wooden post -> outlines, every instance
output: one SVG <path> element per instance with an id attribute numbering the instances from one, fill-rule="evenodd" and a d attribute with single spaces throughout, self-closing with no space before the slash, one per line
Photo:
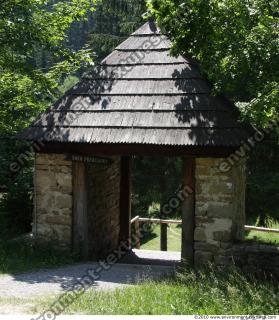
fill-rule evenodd
<path id="1" fill-rule="evenodd" d="M 131 216 L 131 158 L 127 156 L 123 156 L 121 159 L 120 169 L 121 173 L 120 182 L 120 231 L 119 242 L 131 243 L 131 228 L 130 224 Z"/>
<path id="2" fill-rule="evenodd" d="M 136 242 L 136 249 L 140 249 L 141 245 L 140 232 L 140 224 L 139 217 L 136 221 L 135 219 L 135 226 Z"/>
<path id="3" fill-rule="evenodd" d="M 161 251 L 167 251 L 167 231 L 168 225 L 163 223 L 164 224 L 160 224 L 161 232 L 161 241 L 160 239 L 161 245 Z"/>
<path id="4" fill-rule="evenodd" d="M 89 252 L 88 251 L 88 228 L 87 205 L 87 200 L 86 177 L 86 167 L 84 163 L 80 162 L 73 162 L 73 249 L 81 254 L 83 259 L 88 259 Z"/>
<path id="5" fill-rule="evenodd" d="M 194 265 L 194 238 L 195 216 L 195 158 L 183 158 L 183 186 L 191 189 L 193 193 L 187 193 L 182 205 L 182 262 L 188 265 Z"/>

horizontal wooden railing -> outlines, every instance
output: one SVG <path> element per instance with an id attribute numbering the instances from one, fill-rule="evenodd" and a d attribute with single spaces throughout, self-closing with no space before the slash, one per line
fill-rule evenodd
<path id="1" fill-rule="evenodd" d="M 136 249 L 140 249 L 141 245 L 140 232 L 140 223 L 151 223 L 160 224 L 161 228 L 160 237 L 160 243 L 161 251 L 167 251 L 167 228 L 169 224 L 182 224 L 182 220 L 170 220 L 160 219 L 144 218 L 140 218 L 138 215 L 131 220 L 131 225 L 134 224 L 135 226 L 135 237 Z"/>
<path id="2" fill-rule="evenodd" d="M 167 228 L 169 224 L 178 224 L 176 225 L 182 224 L 182 220 L 168 220 L 164 219 L 144 218 L 140 218 L 139 216 L 135 216 L 130 222 L 132 226 L 133 223 L 135 226 L 136 249 L 140 249 L 141 248 L 140 229 L 140 223 L 151 223 L 160 224 L 161 228 L 160 242 L 161 250 L 162 251 L 167 251 Z M 246 231 L 254 231 L 272 233 L 279 233 L 279 229 L 266 228 L 260 227 L 250 226 L 246 225 L 245 228 Z"/>
<path id="3" fill-rule="evenodd" d="M 245 230 L 248 231 L 256 231 L 260 232 L 273 233 L 279 233 L 279 229 L 265 228 L 261 227 L 249 226 L 245 226 Z"/>
<path id="4" fill-rule="evenodd" d="M 170 220 L 158 219 L 146 218 L 142 218 L 138 217 L 139 221 L 145 223 L 145 222 L 161 224 L 182 224 L 182 220 Z"/>

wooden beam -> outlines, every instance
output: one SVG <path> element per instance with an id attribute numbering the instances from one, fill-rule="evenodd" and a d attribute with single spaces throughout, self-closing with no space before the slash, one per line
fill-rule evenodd
<path id="1" fill-rule="evenodd" d="M 203 157 L 227 157 L 237 150 L 237 147 L 209 147 L 177 146 L 134 144 L 96 144 L 74 143 L 46 143 L 39 152 L 44 153 L 65 153 L 87 155 L 111 156 L 115 155 L 126 156 L 161 156 L 176 157 L 180 156 Z"/>
<path id="2" fill-rule="evenodd" d="M 167 243 L 167 231 L 168 225 L 166 224 L 161 224 L 160 226 L 161 232 L 160 243 L 161 251 L 166 251 L 168 250 Z"/>
<path id="3" fill-rule="evenodd" d="M 130 222 L 131 218 L 131 158 L 126 156 L 122 157 L 121 156 L 120 173 L 120 229 L 120 236 L 119 238 L 120 242 L 125 241 L 123 242 L 131 241 L 131 226 Z"/>
<path id="4" fill-rule="evenodd" d="M 83 259 L 88 259 L 89 252 L 88 239 L 88 227 L 87 204 L 87 199 L 86 176 L 86 168 L 84 163 L 80 162 L 73 162 L 73 250 L 81 254 Z"/>
<path id="5" fill-rule="evenodd" d="M 162 219 L 146 218 L 139 218 L 139 222 L 146 223 L 146 222 L 161 224 L 182 224 L 182 220 L 166 220 Z M 131 220 L 131 223 L 135 222 L 133 220 L 135 219 Z"/>
<path id="6" fill-rule="evenodd" d="M 134 223 L 136 223 L 134 222 L 140 219 L 140 218 L 141 217 L 137 216 L 135 217 L 130 221 L 131 225 Z"/>
<path id="7" fill-rule="evenodd" d="M 273 233 L 279 233 L 279 229 L 265 228 L 261 227 L 249 226 L 245 226 L 245 230 L 248 231 L 256 231 L 260 232 Z"/>
<path id="8" fill-rule="evenodd" d="M 183 158 L 183 185 L 189 187 L 194 192 L 188 195 L 184 200 L 182 206 L 182 262 L 188 265 L 194 265 L 194 238 L 195 216 L 195 158 Z"/>
<path id="9" fill-rule="evenodd" d="M 135 227 L 136 243 L 136 249 L 140 249 L 141 247 L 140 229 L 140 225 L 139 220 L 138 218 L 135 222 Z"/>

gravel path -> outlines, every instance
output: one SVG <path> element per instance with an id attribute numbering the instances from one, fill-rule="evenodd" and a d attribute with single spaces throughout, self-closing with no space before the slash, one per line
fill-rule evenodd
<path id="1" fill-rule="evenodd" d="M 86 270 L 96 268 L 97 264 L 91 263 L 85 263 L 56 269 L 52 269 L 18 275 L 0 277 L 0 297 L 4 297 L 6 298 L 13 297 L 25 299 L 34 298 L 45 295 L 58 294 L 68 290 L 84 275 L 86 275 Z M 108 290 L 134 284 L 149 279 L 156 279 L 173 271 L 175 267 L 167 266 L 158 266 L 154 265 L 150 266 L 121 264 L 116 264 L 108 271 L 102 271 L 100 280 L 94 283 L 94 289 L 99 290 Z"/>

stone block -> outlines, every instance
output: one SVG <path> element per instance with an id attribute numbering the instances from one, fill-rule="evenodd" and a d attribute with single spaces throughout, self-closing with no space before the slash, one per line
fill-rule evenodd
<path id="1" fill-rule="evenodd" d="M 209 202 L 207 214 L 209 217 L 222 218 L 232 218 L 234 213 L 233 210 L 234 208 L 232 204 L 220 202 L 211 202 L 210 204 Z"/>
<path id="2" fill-rule="evenodd" d="M 67 189 L 72 190 L 72 175 L 63 173 L 57 173 L 56 175 L 56 179 L 58 187 L 62 188 L 62 189 L 66 188 Z"/>
<path id="3" fill-rule="evenodd" d="M 39 165 L 48 165 L 48 163 L 49 155 L 45 154 L 38 153 L 37 155 L 36 153 L 36 166 Z"/>
<path id="4" fill-rule="evenodd" d="M 39 171 L 49 171 L 50 167 L 48 164 L 36 164 L 36 170 Z"/>
<path id="5" fill-rule="evenodd" d="M 49 214 L 55 216 L 63 215 L 62 214 L 62 210 L 54 209 L 50 211 Z"/>
<path id="6" fill-rule="evenodd" d="M 231 204 L 234 203 L 235 199 L 235 195 L 233 194 L 222 194 L 218 195 L 218 200 L 216 201 L 221 202 L 223 202 L 227 204 Z"/>
<path id="7" fill-rule="evenodd" d="M 222 194 L 220 195 L 226 194 L 224 195 L 231 194 L 234 192 L 234 186 L 232 182 L 218 182 L 220 183 L 212 184 L 210 185 L 209 192 L 216 195 Z"/>
<path id="8" fill-rule="evenodd" d="M 210 220 L 210 222 L 206 222 L 204 223 L 202 228 L 198 226 L 197 240 L 196 238 L 194 239 L 198 241 L 202 241 L 206 240 L 209 243 L 213 245 L 219 245 L 220 241 L 215 239 L 217 238 L 213 235 L 217 232 L 229 232 L 231 235 L 232 220 L 230 219 L 224 219 L 219 218 L 217 219 L 215 218 Z M 224 239 L 225 242 L 229 240 L 226 239 L 228 238 Z M 203 230 L 203 232 L 200 232 L 199 229 Z"/>
<path id="9" fill-rule="evenodd" d="M 66 240 L 67 239 L 69 241 L 71 241 L 72 232 L 71 228 L 63 228 L 63 230 L 61 230 L 61 234 L 60 232 L 61 238 Z"/>
<path id="10" fill-rule="evenodd" d="M 59 208 L 63 209 L 72 208 L 72 196 L 65 194 L 61 194 L 57 196 L 56 195 L 55 201 L 55 205 Z"/>
<path id="11" fill-rule="evenodd" d="M 196 171 L 199 176 L 210 176 L 210 168 L 207 166 L 203 166 L 201 165 L 196 167 Z"/>
<path id="12" fill-rule="evenodd" d="M 212 201 L 212 194 L 211 196 L 208 192 L 208 194 L 196 194 L 196 201 L 200 203 L 206 203 Z"/>
<path id="13" fill-rule="evenodd" d="M 213 232 L 213 239 L 217 241 L 224 242 L 230 241 L 232 237 L 231 231 L 215 231 L 217 232 Z"/>
<path id="14" fill-rule="evenodd" d="M 212 167 L 210 166 L 214 167 L 219 163 L 217 162 L 222 160 L 223 159 L 213 158 L 200 158 L 196 159 L 196 165 L 198 169 L 200 166 L 205 167 Z"/>
<path id="15" fill-rule="evenodd" d="M 225 175 L 218 175 L 218 177 L 220 181 L 225 182 L 230 181 L 232 179 L 231 176 Z"/>
<path id="16" fill-rule="evenodd" d="M 198 227 L 202 227 L 206 224 L 214 223 L 214 219 L 207 216 L 196 216 L 195 221 L 196 226 Z"/>
<path id="17" fill-rule="evenodd" d="M 45 222 L 46 223 L 50 225 L 66 225 L 70 226 L 72 224 L 72 220 L 71 217 L 67 216 L 46 216 L 44 220 Z"/>
<path id="18" fill-rule="evenodd" d="M 200 266 L 205 265 L 213 261 L 213 259 L 214 255 L 210 252 L 200 251 L 195 251 L 194 262 L 196 266 Z"/>
<path id="19" fill-rule="evenodd" d="M 201 207 L 197 207 L 195 212 L 195 216 L 198 217 L 206 217 L 207 215 L 207 210 Z"/>
<path id="20" fill-rule="evenodd" d="M 45 196 L 41 195 L 37 195 L 36 202 L 37 209 L 41 210 L 42 213 L 42 211 L 49 212 L 49 211 L 52 207 L 54 203 L 53 199 L 51 197 L 47 196 L 47 193 L 45 193 Z"/>
<path id="21" fill-rule="evenodd" d="M 223 249 L 231 249 L 233 245 L 233 243 L 231 242 L 226 242 L 223 241 L 220 243 L 220 247 Z"/>
<path id="22" fill-rule="evenodd" d="M 205 242 L 200 242 L 196 241 L 194 245 L 195 250 L 198 251 L 205 251 L 214 253 L 218 252 L 219 248 L 217 245 L 215 245 L 208 243 L 204 241 Z"/>
<path id="23" fill-rule="evenodd" d="M 42 190 L 44 190 L 50 187 L 56 186 L 56 182 L 55 175 L 53 172 L 45 171 L 38 170 L 36 173 L 36 177 L 35 181 L 37 189 Z"/>
<path id="24" fill-rule="evenodd" d="M 206 234 L 204 229 L 200 227 L 196 227 L 198 228 L 195 228 L 194 236 L 194 240 L 197 241 L 205 241 L 207 239 Z"/>
<path id="25" fill-rule="evenodd" d="M 70 208 L 62 208 L 64 209 L 60 209 L 60 213 L 61 215 L 70 216 L 71 218 L 72 214 L 72 209 Z"/>

